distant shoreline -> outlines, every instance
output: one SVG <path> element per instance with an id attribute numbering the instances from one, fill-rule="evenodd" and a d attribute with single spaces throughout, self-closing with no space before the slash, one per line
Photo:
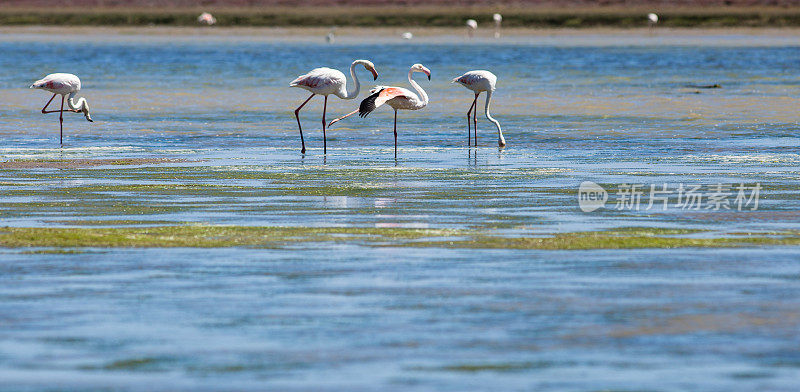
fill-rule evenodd
<path id="1" fill-rule="evenodd" d="M 463 28 L 420 27 L 414 28 L 382 27 L 341 27 L 336 30 L 336 45 L 383 44 L 400 44 L 405 45 L 428 44 L 495 45 L 571 46 L 734 46 L 764 47 L 773 46 L 800 46 L 800 28 L 660 28 L 654 31 L 644 28 L 587 28 L 583 29 L 555 28 L 536 29 L 528 28 L 505 28 L 500 39 L 495 39 L 492 30 L 479 31 L 472 39 L 468 38 Z M 324 43 L 329 27 L 218 27 L 126 26 L 0 26 L 0 42 L 53 42 L 57 41 L 118 43 L 123 42 L 168 42 L 172 44 L 189 44 L 199 42 L 232 42 L 318 44 Z M 406 31 L 413 32 L 414 38 L 409 41 L 402 38 L 401 34 Z"/>
<path id="2" fill-rule="evenodd" d="M 657 12 L 659 16 L 658 26 L 676 28 L 765 27 L 771 28 L 800 27 L 800 7 L 684 7 L 660 9 L 656 7 L 646 8 L 581 7 L 573 8 L 514 7 L 510 6 L 486 7 L 455 7 L 433 6 L 395 7 L 380 6 L 351 8 L 334 6 L 330 7 L 310 7 L 198 8 L 59 8 L 55 9 L 0 7 L 0 27 L 34 25 L 65 26 L 196 26 L 199 13 L 205 10 L 213 13 L 220 27 L 327 27 L 334 26 L 357 27 L 462 27 L 466 19 L 477 19 L 480 28 L 493 29 L 492 14 L 499 11 L 503 16 L 503 27 L 546 28 L 595 28 L 599 27 L 630 28 L 648 27 L 646 12 Z"/>

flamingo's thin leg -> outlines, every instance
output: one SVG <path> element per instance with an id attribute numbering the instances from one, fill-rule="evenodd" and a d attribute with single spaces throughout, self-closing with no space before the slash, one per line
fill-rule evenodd
<path id="1" fill-rule="evenodd" d="M 47 107 L 55 97 L 58 94 L 54 94 L 42 110 L 42 113 L 45 114 L 51 113 L 64 112 L 63 105 L 61 109 L 62 110 L 51 110 L 49 111 L 45 110 Z M 74 112 L 80 112 L 79 110 L 75 110 L 69 109 L 65 111 Z M 62 101 L 64 100 L 64 96 L 62 96 Z"/>
<path id="2" fill-rule="evenodd" d="M 394 150 L 395 160 L 397 157 L 397 126 L 396 128 L 397 120 L 397 109 L 395 109 L 394 114 Z"/>
<path id="3" fill-rule="evenodd" d="M 299 112 L 303 106 L 304 106 L 308 103 L 307 102 L 311 100 L 315 94 L 313 92 L 312 95 L 297 108 L 294 112 L 297 120 L 298 126 L 300 132 L 302 148 L 300 152 L 304 154 L 306 151 L 304 143 L 304 137 L 303 139 L 302 129 L 299 117 Z"/>
<path id="4" fill-rule="evenodd" d="M 341 117 L 335 119 L 330 122 L 327 126 L 330 127 L 335 123 L 354 114 L 359 113 L 359 109 L 357 109 Z"/>
<path id="5" fill-rule="evenodd" d="M 43 114 L 55 112 L 57 111 L 46 111 L 46 109 L 55 97 L 57 94 L 54 93 L 52 97 L 51 98 L 42 109 L 41 111 Z"/>
<path id="6" fill-rule="evenodd" d="M 473 112 L 473 122 L 474 142 L 476 147 L 478 146 L 477 137 L 477 99 L 480 93 L 476 93 L 476 104 L 475 108 Z"/>
<path id="7" fill-rule="evenodd" d="M 326 115 L 327 99 L 327 95 L 325 95 L 324 98 L 324 103 L 322 119 L 323 135 L 324 154 L 328 153 L 327 152 L 327 149 L 326 144 L 327 146 L 326 135 L 326 121 L 325 119 Z"/>
<path id="8" fill-rule="evenodd" d="M 468 146 L 471 146 L 471 123 L 470 125 L 471 118 L 471 114 L 474 107 L 476 111 L 476 104 L 478 96 L 478 94 L 476 94 L 472 104 L 469 109 L 467 114 L 468 134 Z"/>
<path id="9" fill-rule="evenodd" d="M 64 95 L 62 95 L 61 106 L 60 114 L 59 118 L 60 124 L 60 144 L 63 144 L 63 113 L 64 99 Z"/>

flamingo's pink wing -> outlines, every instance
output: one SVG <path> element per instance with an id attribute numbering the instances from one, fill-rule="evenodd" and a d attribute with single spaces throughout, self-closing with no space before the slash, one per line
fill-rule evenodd
<path id="1" fill-rule="evenodd" d="M 385 87 L 369 96 L 362 101 L 359 108 L 359 116 L 364 117 L 391 99 L 399 97 L 407 97 L 404 90 L 393 87 Z"/>
<path id="2" fill-rule="evenodd" d="M 481 78 L 481 76 L 477 74 L 473 73 L 469 72 L 471 73 L 467 73 L 456 79 L 456 81 L 462 84 L 467 85 L 472 85 L 479 81 Z"/>
<path id="3" fill-rule="evenodd" d="M 63 81 L 56 79 L 49 78 L 45 78 L 35 82 L 32 86 L 39 88 L 43 88 L 56 90 L 61 89 L 68 85 Z"/>
<path id="4" fill-rule="evenodd" d="M 405 91 L 401 89 L 392 87 L 388 87 L 383 90 L 379 93 L 378 99 L 376 101 L 377 106 L 381 105 L 387 101 L 399 97 L 403 97 L 410 98 L 405 95 Z"/>
<path id="5" fill-rule="evenodd" d="M 304 86 L 312 89 L 324 87 L 336 82 L 335 75 L 328 73 L 323 69 L 316 69 L 309 73 L 298 77 L 290 83 L 290 86 Z"/>
<path id="6" fill-rule="evenodd" d="M 51 80 L 47 82 L 47 87 L 51 89 L 61 89 L 69 87 L 69 84 L 64 81 L 60 80 Z"/>

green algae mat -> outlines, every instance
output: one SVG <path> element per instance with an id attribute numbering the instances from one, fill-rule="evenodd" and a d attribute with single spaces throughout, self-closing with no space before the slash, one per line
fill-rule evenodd
<path id="1" fill-rule="evenodd" d="M 344 243 L 368 246 L 398 246 L 413 247 L 554 250 L 713 247 L 743 247 L 765 245 L 800 245 L 800 233 L 790 231 L 758 234 L 741 233 L 724 237 L 704 237 L 704 231 L 643 228 L 629 228 L 605 231 L 562 233 L 537 237 L 512 237 L 488 235 L 482 232 L 467 230 L 390 228 L 304 227 L 273 227 L 184 225 L 174 226 L 96 228 L 30 228 L 8 227 L 0 229 L 0 246 L 11 248 L 76 248 L 89 247 L 112 248 L 177 247 L 200 248 L 250 247 L 257 248 L 280 248 L 308 243 Z"/>

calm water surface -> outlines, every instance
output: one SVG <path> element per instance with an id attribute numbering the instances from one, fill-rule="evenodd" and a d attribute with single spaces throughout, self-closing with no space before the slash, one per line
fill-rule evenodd
<path id="1" fill-rule="evenodd" d="M 498 235 L 524 236 L 636 226 L 706 230 L 700 237 L 800 229 L 800 112 L 800 45 L 794 37 L 723 35 L 678 40 L 668 35 L 635 37 L 518 37 L 503 41 L 466 43 L 459 37 L 422 39 L 410 44 L 380 37 L 343 39 L 331 47 L 314 38 L 9 34 L 0 39 L 0 157 L 4 160 L 134 159 L 130 165 L 0 168 L 0 219 L 4 226 L 75 227 L 178 223 L 295 226 L 470 228 Z M 169 390 L 397 390 L 410 391 L 516 390 L 793 391 L 800 387 L 800 249 L 791 246 L 736 249 L 548 251 L 376 248 L 354 241 L 346 244 L 304 243 L 282 249 L 89 249 L 75 254 L 40 254 L 18 249 L 0 249 L 0 391 Z M 366 119 L 346 119 L 328 132 L 328 155 L 323 157 L 320 127 L 321 99 L 315 99 L 301 112 L 309 152 L 303 157 L 292 111 L 308 94 L 286 86 L 292 78 L 322 64 L 344 70 L 355 57 L 372 59 L 381 75 L 377 83 L 405 86 L 408 66 L 419 61 L 433 70 L 433 81 L 418 79 L 432 101 L 422 112 L 400 112 L 398 160 L 393 159 L 390 109 L 382 108 Z M 580 212 L 576 199 L 577 184 L 589 180 L 615 189 L 618 184 L 763 184 L 758 211 L 669 210 Z M 51 71 L 78 73 L 96 122 L 89 124 L 73 113 L 65 117 L 65 147 L 58 149 L 58 117 L 37 113 L 49 96 L 26 86 Z M 492 69 L 500 79 L 491 110 L 504 127 L 508 147 L 498 150 L 494 130 L 479 111 L 479 148 L 466 148 L 465 120 L 472 93 L 448 82 L 468 69 Z M 330 100 L 328 119 L 355 109 L 359 101 Z M 688 86 L 720 84 L 716 90 Z"/>

